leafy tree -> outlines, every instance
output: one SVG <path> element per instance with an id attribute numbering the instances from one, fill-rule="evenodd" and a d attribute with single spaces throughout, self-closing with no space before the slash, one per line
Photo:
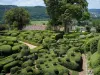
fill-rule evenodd
<path id="1" fill-rule="evenodd" d="M 100 32 L 100 19 L 93 19 L 92 22 L 92 26 L 96 27 L 96 31 L 99 32 Z"/>
<path id="2" fill-rule="evenodd" d="M 88 4 L 86 0 L 44 0 L 45 3 L 47 7 L 47 11 L 50 17 L 54 24 L 55 26 L 56 24 L 54 23 L 59 23 L 61 21 L 65 28 L 65 32 L 69 32 L 69 28 L 72 23 L 73 18 L 74 19 L 79 20 L 85 20 L 89 19 L 89 15 L 90 16 L 87 9 Z"/>
<path id="3" fill-rule="evenodd" d="M 61 23 L 58 19 L 60 14 L 59 8 L 60 8 L 59 4 L 59 0 L 44 0 L 45 3 L 47 7 L 45 8 L 47 8 L 47 12 L 50 18 L 49 24 L 50 23 L 54 28 L 54 30 L 57 30 L 57 26 Z"/>
<path id="4" fill-rule="evenodd" d="M 9 10 L 5 13 L 5 16 L 4 17 L 6 24 L 7 22 L 12 30 L 13 26 L 14 26 L 18 28 L 20 31 L 23 27 L 24 26 L 29 23 L 30 17 L 28 11 L 24 10 L 26 9 L 20 8 L 14 8 Z M 16 25 L 17 25 L 18 26 L 16 26 Z"/>

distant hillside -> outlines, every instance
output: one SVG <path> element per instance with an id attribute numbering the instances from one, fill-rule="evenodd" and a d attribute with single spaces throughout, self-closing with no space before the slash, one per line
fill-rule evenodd
<path id="1" fill-rule="evenodd" d="M 46 8 L 42 6 L 37 6 L 33 7 L 22 7 L 29 11 L 30 15 L 31 15 L 31 19 L 34 20 L 45 20 L 49 18 L 46 12 Z"/>
<path id="2" fill-rule="evenodd" d="M 29 11 L 31 18 L 31 20 L 47 20 L 49 18 L 46 12 L 46 8 L 43 6 L 38 6 L 32 7 L 34 6 L 30 7 L 25 6 L 21 7 L 24 8 Z M 5 12 L 6 11 L 12 8 L 18 7 L 19 6 L 9 5 L 0 5 L 0 21 L 1 21 Z M 100 18 L 100 9 L 89 9 L 89 11 L 92 17 L 95 18 Z"/>
<path id="3" fill-rule="evenodd" d="M 100 18 L 100 9 L 89 9 L 89 11 L 92 17 L 95 18 Z"/>
<path id="4" fill-rule="evenodd" d="M 31 18 L 31 20 L 47 20 L 49 18 L 46 12 L 46 8 L 42 6 L 28 7 L 24 6 L 26 7 L 23 6 L 22 8 L 24 8 L 29 11 Z M 12 8 L 18 7 L 19 6 L 9 5 L 0 5 L 0 22 L 3 18 L 3 16 L 5 12 L 6 11 Z"/>
<path id="5" fill-rule="evenodd" d="M 10 9 L 13 8 L 17 7 L 18 6 L 10 5 L 0 5 L 0 21 L 1 21 L 5 12 Z"/>

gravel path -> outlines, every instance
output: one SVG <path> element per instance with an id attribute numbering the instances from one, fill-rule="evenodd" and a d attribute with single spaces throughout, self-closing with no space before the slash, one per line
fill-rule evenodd
<path id="1" fill-rule="evenodd" d="M 82 55 L 83 63 L 82 67 L 82 71 L 78 73 L 80 74 L 78 75 L 87 75 L 87 60 L 85 55 L 83 53 Z"/>
<path id="2" fill-rule="evenodd" d="M 31 49 L 33 49 L 37 47 L 38 46 L 35 46 L 31 44 L 25 42 L 19 41 L 22 43 L 26 45 Z"/>

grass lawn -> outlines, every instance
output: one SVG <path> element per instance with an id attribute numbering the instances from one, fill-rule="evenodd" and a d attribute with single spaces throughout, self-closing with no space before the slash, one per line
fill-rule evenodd
<path id="1" fill-rule="evenodd" d="M 48 21 L 31 21 L 31 23 L 30 21 L 31 25 L 47 25 Z"/>

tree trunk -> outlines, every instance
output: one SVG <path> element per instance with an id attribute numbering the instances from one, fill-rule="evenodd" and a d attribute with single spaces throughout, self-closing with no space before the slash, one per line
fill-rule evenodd
<path id="1" fill-rule="evenodd" d="M 64 31 L 65 33 L 69 33 L 69 24 L 68 23 L 64 23 Z"/>

